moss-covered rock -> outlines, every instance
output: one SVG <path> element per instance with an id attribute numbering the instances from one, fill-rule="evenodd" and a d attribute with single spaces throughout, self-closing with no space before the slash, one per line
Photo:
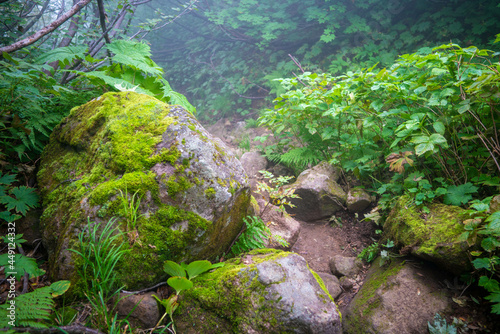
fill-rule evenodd
<path id="1" fill-rule="evenodd" d="M 44 152 L 38 177 L 44 209 L 41 221 L 44 243 L 49 253 L 50 271 L 55 279 L 76 279 L 74 264 L 76 256 L 67 249 L 77 247 L 77 236 L 89 221 L 106 222 L 113 216 L 118 217 L 117 224 L 123 232 L 129 232 L 127 243 L 130 250 L 120 263 L 118 273 L 119 282 L 132 289 L 146 286 L 160 280 L 164 275 L 161 264 L 166 260 L 187 261 L 215 257 L 225 252 L 243 225 L 242 218 L 247 214 L 250 198 L 247 178 L 241 165 L 235 157 L 229 154 L 223 143 L 211 137 L 188 111 L 178 106 L 170 106 L 152 97 L 131 92 L 106 94 L 72 110 L 70 115 L 56 127 Z M 123 207 L 133 200 L 140 201 L 135 227 L 130 224 L 133 220 Z"/>
<path id="2" fill-rule="evenodd" d="M 380 267 L 378 258 L 368 272 L 365 282 L 345 311 L 343 319 L 343 328 L 345 334 L 388 333 L 427 333 L 427 322 L 432 320 L 435 314 L 451 310 L 452 302 L 445 289 L 440 284 L 441 277 L 434 271 L 422 265 L 416 266 L 395 258 L 388 267 Z"/>
<path id="3" fill-rule="evenodd" d="M 267 333 L 301 333 L 330 334 L 341 333 L 341 318 L 336 306 L 319 276 L 310 269 L 304 259 L 297 254 L 268 249 L 255 251 L 241 257 L 227 261 L 225 266 L 213 272 L 204 274 L 194 279 L 194 288 L 182 292 L 179 307 L 174 315 L 175 323 L 179 333 Z"/>
<path id="4" fill-rule="evenodd" d="M 430 213 L 423 213 L 414 205 L 409 197 L 403 196 L 397 202 L 384 224 L 384 231 L 387 237 L 403 248 L 403 250 L 423 259 L 433 262 L 456 275 L 471 270 L 471 265 L 468 256 L 469 245 L 460 239 L 461 234 L 465 231 L 463 222 L 471 217 L 460 207 L 434 203 L 428 206 Z"/>

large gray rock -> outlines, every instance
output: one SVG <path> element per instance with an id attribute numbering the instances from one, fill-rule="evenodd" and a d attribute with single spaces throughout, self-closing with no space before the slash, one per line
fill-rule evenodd
<path id="1" fill-rule="evenodd" d="M 286 213 L 279 212 L 277 207 L 264 200 L 257 200 L 259 207 L 259 211 L 263 222 L 267 224 L 272 234 L 280 237 L 288 243 L 288 247 L 284 247 L 274 240 L 268 240 L 266 247 L 271 248 L 275 248 L 285 250 L 290 250 L 296 242 L 299 236 L 301 226 L 299 222 Z"/>
<path id="2" fill-rule="evenodd" d="M 323 162 L 318 165 L 301 173 L 298 177 L 296 182 L 291 185 L 295 189 L 295 194 L 299 195 L 300 199 L 293 199 L 289 200 L 296 206 L 293 208 L 287 207 L 287 212 L 299 220 L 307 221 L 309 222 L 329 217 L 339 210 L 345 207 L 347 195 L 341 187 L 336 183 L 340 175 L 340 170 L 332 166 L 326 162 Z"/>
<path id="3" fill-rule="evenodd" d="M 180 305 L 173 318 L 179 333 L 190 334 L 207 333 L 299 333 L 330 334 L 341 333 L 340 313 L 319 276 L 309 269 L 305 260 L 297 254 L 270 250 L 259 250 L 226 262 L 225 266 L 211 273 L 204 274 L 194 279 L 194 287 L 181 294 Z"/>
<path id="4" fill-rule="evenodd" d="M 452 302 L 447 291 L 440 284 L 441 277 L 435 272 L 422 266 L 417 267 L 395 258 L 389 267 L 382 267 L 374 264 L 370 269 L 364 284 L 347 308 L 343 315 L 343 328 L 345 334 L 389 334 L 398 333 L 402 334 L 427 333 L 427 323 L 432 321 L 436 313 L 442 313 L 451 309 Z"/>
<path id="5" fill-rule="evenodd" d="M 179 262 L 217 257 L 225 252 L 242 228 L 242 218 L 246 216 L 250 199 L 247 177 L 239 161 L 228 152 L 224 144 L 210 135 L 191 114 L 181 107 L 168 105 L 152 97 L 131 92 L 107 94 L 73 110 L 55 129 L 43 154 L 38 176 L 44 210 L 41 222 L 44 244 L 49 254 L 49 262 L 52 278 L 78 280 L 73 263 L 79 258 L 69 248 L 78 248 L 77 236 L 87 226 L 87 220 L 106 223 L 112 216 L 119 217 L 114 225 L 127 233 L 126 245 L 130 250 L 117 267 L 118 284 L 136 290 L 156 283 L 165 277 L 161 264 L 167 259 Z M 135 203 L 140 202 L 135 229 L 129 225 L 130 218 L 123 207 L 131 204 L 135 193 Z M 122 193 L 128 193 L 127 200 L 123 199 Z"/>

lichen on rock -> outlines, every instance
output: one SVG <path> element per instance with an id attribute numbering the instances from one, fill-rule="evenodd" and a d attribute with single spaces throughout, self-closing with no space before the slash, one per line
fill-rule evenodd
<path id="1" fill-rule="evenodd" d="M 127 229 L 127 220 L 123 205 L 135 194 L 140 203 L 136 227 L 138 238 L 127 243 L 131 251 L 124 256 L 118 268 L 119 283 L 131 288 L 140 288 L 159 280 L 164 276 L 161 265 L 165 260 L 184 261 L 215 257 L 225 252 L 243 225 L 242 218 L 247 214 L 250 198 L 247 178 L 241 165 L 235 157 L 229 154 L 222 143 L 208 134 L 192 115 L 181 107 L 168 105 L 152 97 L 131 92 L 106 94 L 86 104 L 76 108 L 56 127 L 44 152 L 38 177 L 44 209 L 41 221 L 44 243 L 49 253 L 50 270 L 54 278 L 76 279 L 74 264 L 75 256 L 67 248 L 77 248 L 77 236 L 89 221 L 104 222 L 115 216 L 122 231 Z M 127 199 L 123 198 L 122 193 L 128 194 Z"/>
<path id="2" fill-rule="evenodd" d="M 224 266 L 213 272 L 204 274 L 194 279 L 194 287 L 183 292 L 180 299 L 180 305 L 174 316 L 174 321 L 179 332 L 186 333 L 330 333 L 341 333 L 341 316 L 333 300 L 320 277 L 310 269 L 304 259 L 297 254 L 267 249 L 250 252 L 240 257 L 227 261 Z"/>

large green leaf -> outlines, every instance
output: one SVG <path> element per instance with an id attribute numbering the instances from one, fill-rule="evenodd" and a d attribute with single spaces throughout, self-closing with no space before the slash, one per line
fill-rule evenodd
<path id="1" fill-rule="evenodd" d="M 88 48 L 84 45 L 80 46 L 70 46 L 58 48 L 49 51 L 43 54 L 35 59 L 35 63 L 40 64 L 55 62 L 55 61 L 60 62 L 65 65 L 67 65 L 75 59 L 81 59 L 85 58 L 85 54 Z"/>
<path id="2" fill-rule="evenodd" d="M 186 270 L 188 274 L 189 279 L 192 279 L 197 276 L 211 269 L 212 267 L 212 263 L 206 260 L 202 260 L 200 261 L 195 261 L 190 263 L 186 268 Z"/>
<path id="3" fill-rule="evenodd" d="M 477 192 L 478 188 L 469 182 L 465 184 L 457 186 L 449 186 L 447 190 L 447 194 L 444 196 L 443 201 L 445 204 L 458 206 L 466 203 L 472 199 L 472 194 Z"/>
<path id="4" fill-rule="evenodd" d="M 193 282 L 184 277 L 180 277 L 176 276 L 174 277 L 170 277 L 167 281 L 168 285 L 169 285 L 176 290 L 176 294 L 178 295 L 181 291 L 189 289 L 193 287 Z"/>
<path id="5" fill-rule="evenodd" d="M 165 261 L 164 266 L 163 268 L 166 273 L 173 277 L 176 276 L 182 277 L 186 277 L 186 272 L 184 268 L 180 265 L 175 262 L 169 260 Z"/>
<path id="6" fill-rule="evenodd" d="M 33 188 L 29 188 L 25 186 L 20 186 L 10 190 L 10 194 L 14 196 L 4 196 L 0 197 L 0 203 L 6 204 L 8 210 L 14 209 L 21 214 L 25 215 L 28 209 L 32 208 L 37 206 L 39 197 L 35 192 Z"/>
<path id="7" fill-rule="evenodd" d="M 151 75 L 158 76 L 163 75 L 163 70 L 150 59 L 151 54 L 149 46 L 140 42 L 128 40 L 115 40 L 106 46 L 108 50 L 115 54 L 112 58 L 112 60 L 121 64 L 127 65 Z"/>

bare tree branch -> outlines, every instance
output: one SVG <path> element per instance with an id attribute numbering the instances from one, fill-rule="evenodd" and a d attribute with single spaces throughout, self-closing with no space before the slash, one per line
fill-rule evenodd
<path id="1" fill-rule="evenodd" d="M 104 9 L 103 0 L 97 0 L 99 14 L 100 24 L 102 28 L 103 34 L 105 40 L 107 44 L 111 43 L 111 41 L 106 30 L 106 15 Z"/>
<path id="2" fill-rule="evenodd" d="M 92 0 L 81 0 L 67 12 L 58 19 L 54 21 L 50 24 L 46 26 L 34 34 L 22 40 L 8 46 L 0 48 L 0 52 L 13 52 L 30 45 L 34 43 L 44 36 L 52 32 L 53 31 L 70 18 L 77 13 L 84 7 Z"/>

